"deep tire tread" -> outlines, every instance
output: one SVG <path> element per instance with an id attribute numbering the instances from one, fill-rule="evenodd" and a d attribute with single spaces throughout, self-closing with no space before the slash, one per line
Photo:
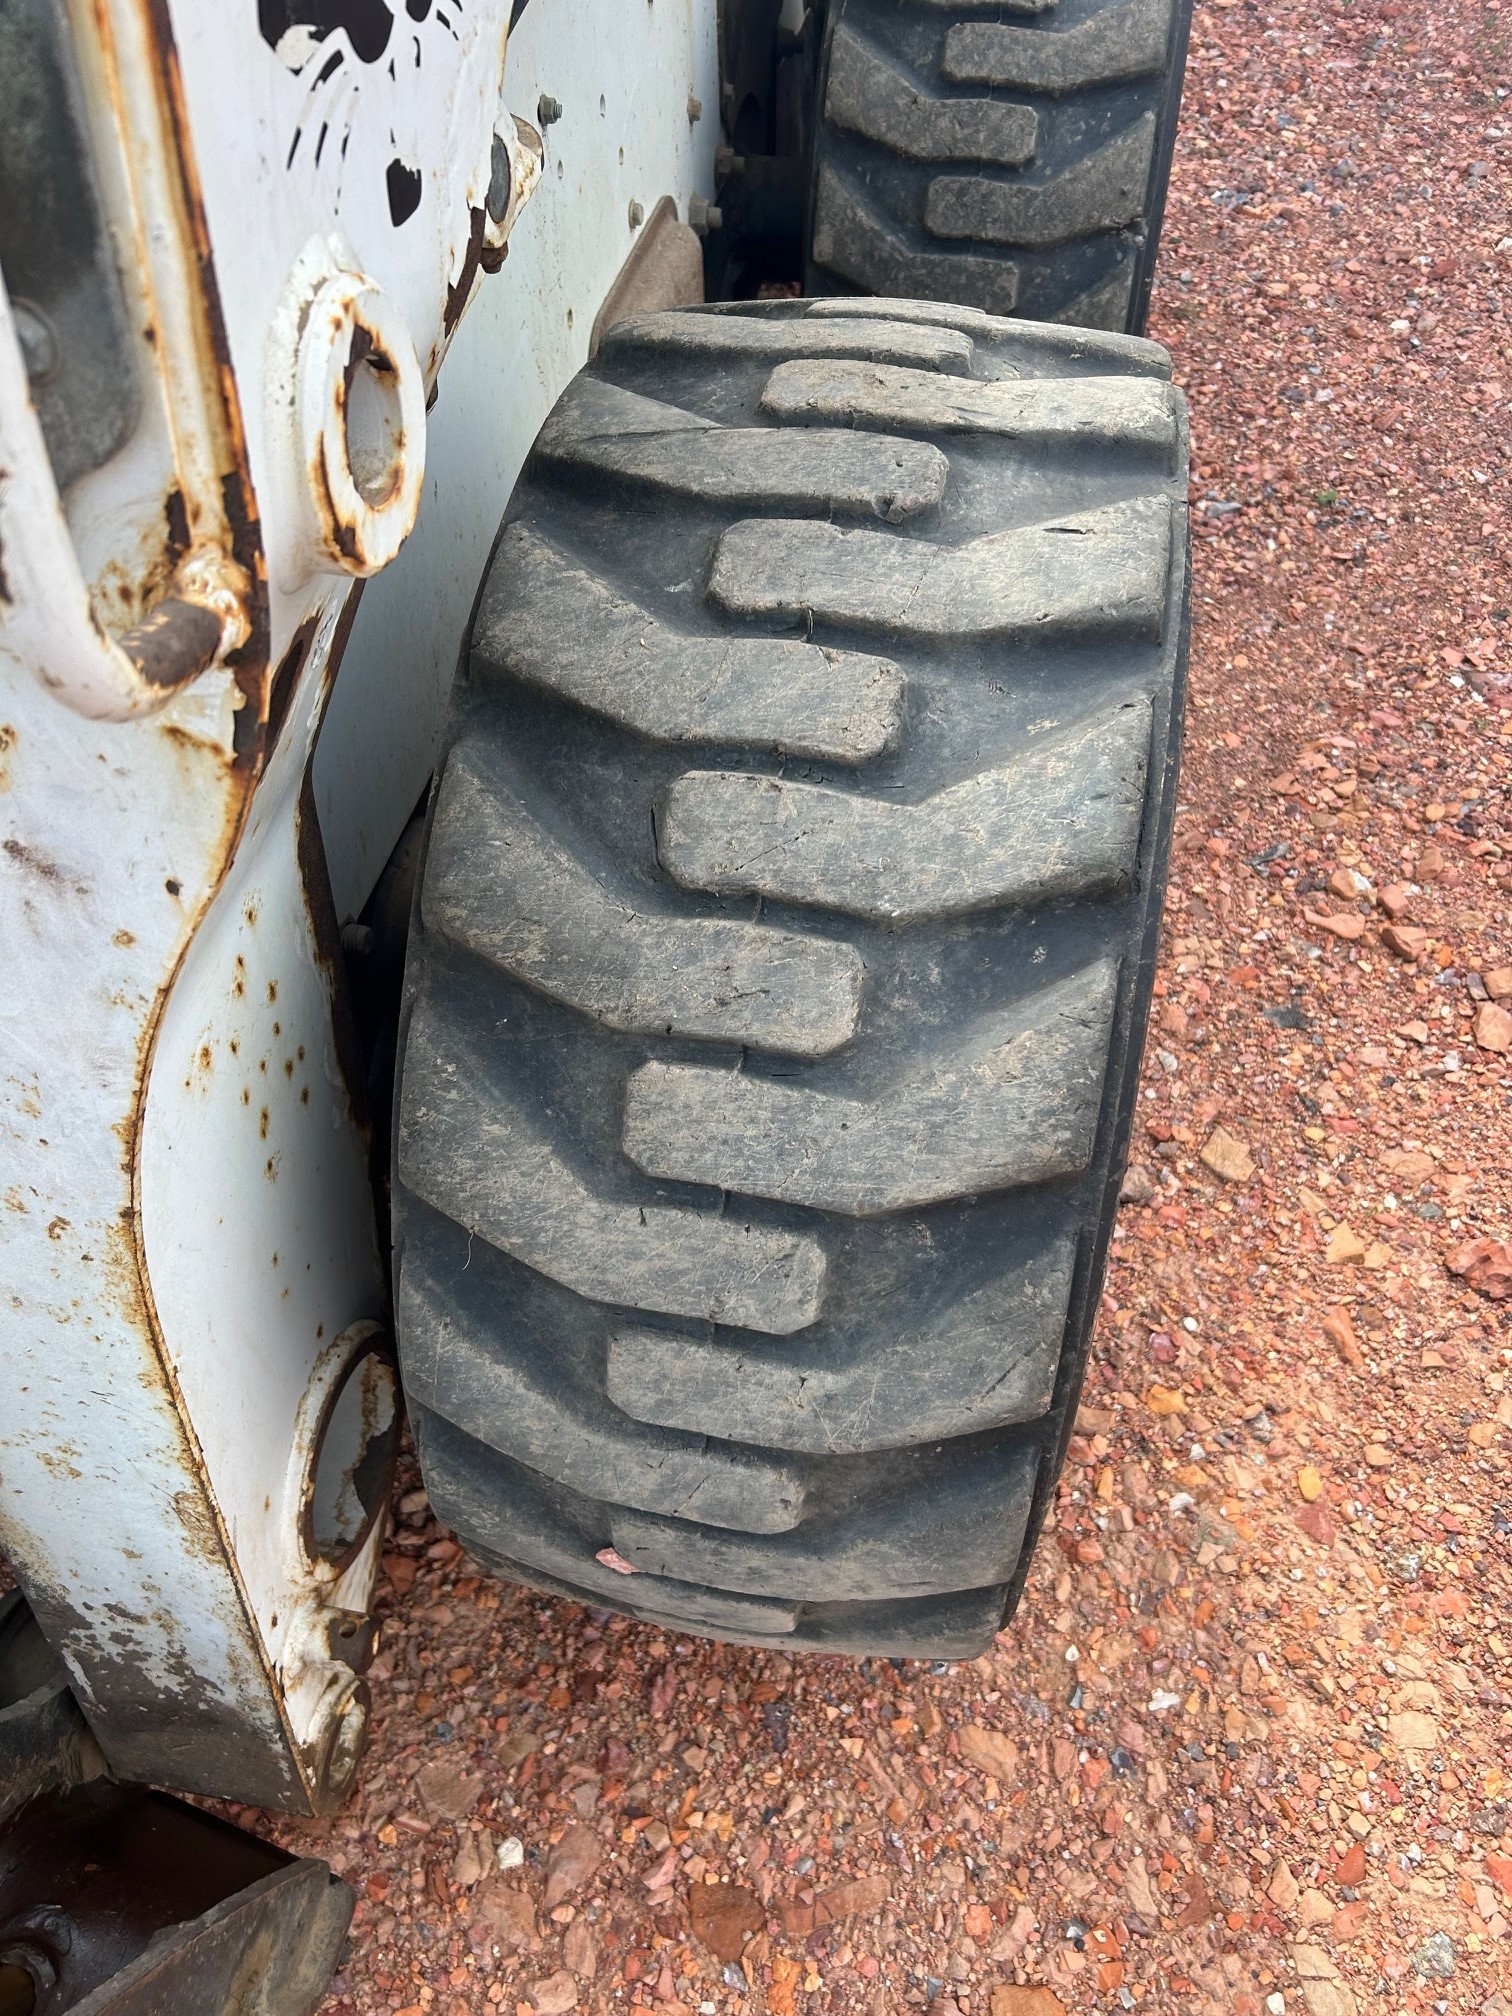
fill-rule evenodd
<path id="1" fill-rule="evenodd" d="M 528 1582 L 673 1628 L 758 1643 L 953 1658 L 987 1643 L 1021 1581 L 1074 1403 L 1128 1123 L 1171 803 L 1184 652 L 1185 424 L 1159 352 L 1118 337 L 1062 335 L 922 303 L 864 316 L 830 300 L 646 317 L 575 382 L 515 493 L 455 702 L 432 814 L 409 966 L 396 1131 L 396 1280 L 402 1369 L 431 1499 L 476 1553 Z M 940 470 L 937 500 L 869 511 L 873 528 L 831 526 L 834 483 L 908 443 L 911 470 Z M 672 478 L 658 443 L 664 424 L 701 440 L 703 460 Z M 796 597 L 765 594 L 793 572 L 764 546 L 815 539 Z M 974 597 L 927 592 L 964 557 Z M 757 501 L 762 437 L 783 480 Z"/>
<path id="2" fill-rule="evenodd" d="M 971 304 L 992 312 L 1134 333 L 1143 329 L 1180 98 L 1192 0 L 1051 0 L 1036 8 L 985 7 L 977 0 L 831 0 L 820 84 L 807 284 L 811 293 L 911 294 Z"/>

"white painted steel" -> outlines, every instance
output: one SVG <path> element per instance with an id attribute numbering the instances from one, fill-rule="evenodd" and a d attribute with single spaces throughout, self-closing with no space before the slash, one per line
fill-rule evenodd
<path id="1" fill-rule="evenodd" d="M 249 565 L 254 632 L 233 669 L 211 668 L 149 721 L 90 720 L 36 683 L 46 640 L 0 621 L 0 1427 L 0 1534 L 118 1770 L 162 1783 L 287 1806 L 330 1803 L 329 1753 L 351 1743 L 351 1688 L 322 1668 L 327 1618 L 368 1604 L 382 1528 L 334 1582 L 291 1543 L 288 1480 L 307 1460 L 313 1398 L 336 1341 L 386 1312 L 362 1132 L 333 1033 L 334 931 L 305 784 L 340 648 L 348 581 L 299 568 L 287 373 L 276 335 L 302 260 L 364 275 L 387 327 L 407 330 L 425 383 L 434 380 L 469 292 L 481 292 L 456 341 L 425 436 L 420 528 L 368 595 L 315 771 L 345 912 L 361 902 L 423 784 L 460 635 L 499 512 L 538 424 L 582 358 L 597 306 L 633 241 L 629 204 L 709 190 L 716 96 L 713 0 L 533 0 L 499 93 L 507 0 L 471 0 L 446 29 L 378 0 L 365 17 L 395 58 L 395 76 L 338 32 L 318 48 L 297 22 L 270 48 L 254 0 L 169 0 L 205 256 L 178 259 L 146 202 L 166 171 L 143 156 L 142 122 L 177 103 L 145 0 L 70 0 L 106 209 L 118 247 L 146 396 L 137 435 L 63 501 L 94 619 L 115 635 L 161 594 L 165 498 L 178 485 L 197 535 L 230 474 L 250 484 L 258 515 L 232 530 Z M 496 124 L 514 148 L 542 90 L 565 106 L 502 275 L 477 272 L 499 228 L 485 213 Z M 209 330 L 226 348 L 189 391 L 159 374 L 163 330 Z M 191 415 L 224 399 L 225 430 L 208 441 Z M 690 89 L 710 108 L 702 127 L 689 128 Z"/>
<path id="2" fill-rule="evenodd" d="M 632 202 L 648 217 L 661 195 L 672 194 L 683 217 L 695 191 L 712 197 L 718 94 L 715 0 L 532 0 L 510 40 L 507 98 L 532 118 L 542 93 L 559 101 L 563 117 L 545 129 L 542 186 L 511 235 L 508 262 L 482 289 L 453 344 L 429 421 L 425 494 L 417 527 L 396 564 L 365 591 L 316 754 L 316 793 L 337 908 L 342 917 L 357 916 L 429 777 L 463 634 L 497 527 L 522 463 L 548 411 L 583 362 L 597 309 L 639 234 L 630 221 Z M 686 116 L 690 92 L 705 108 L 697 123 Z"/>

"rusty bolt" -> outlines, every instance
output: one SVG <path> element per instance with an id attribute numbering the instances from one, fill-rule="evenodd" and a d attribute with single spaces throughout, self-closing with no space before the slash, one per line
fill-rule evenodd
<path id="1" fill-rule="evenodd" d="M 688 208 L 688 223 L 697 235 L 704 236 L 710 232 L 719 230 L 724 223 L 722 210 L 699 195 L 690 197 Z"/>
<path id="2" fill-rule="evenodd" d="M 702 100 L 690 91 L 687 100 L 687 116 L 690 124 L 697 123 L 703 116 L 703 107 Z"/>
<path id="3" fill-rule="evenodd" d="M 644 222 L 645 216 L 643 205 L 636 199 L 631 199 L 628 208 L 628 219 L 629 227 L 633 230 L 640 228 Z"/>
<path id="4" fill-rule="evenodd" d="M 538 97 L 537 112 L 537 121 L 540 127 L 545 128 L 559 121 L 563 115 L 563 105 L 554 97 L 544 92 Z"/>

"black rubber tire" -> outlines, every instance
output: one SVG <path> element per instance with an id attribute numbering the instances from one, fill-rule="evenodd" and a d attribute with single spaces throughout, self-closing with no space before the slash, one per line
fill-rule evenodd
<path id="1" fill-rule="evenodd" d="M 1144 329 L 1178 117 L 1192 0 L 830 0 L 815 140 L 806 285 L 810 294 L 841 291 L 954 300 L 1000 314 L 1134 333 Z"/>
<path id="2" fill-rule="evenodd" d="M 1186 634 L 1186 421 L 1163 351 L 1132 339 L 998 322 L 962 308 L 828 301 L 699 308 L 619 324 L 552 413 L 509 507 L 456 690 L 411 941 L 397 1102 L 396 1287 L 402 1370 L 430 1498 L 474 1553 L 523 1581 L 664 1624 L 749 1641 L 928 1657 L 968 1655 L 990 1641 L 1019 1589 L 1073 1409 L 1120 1179 L 1148 997 L 1174 789 Z"/>

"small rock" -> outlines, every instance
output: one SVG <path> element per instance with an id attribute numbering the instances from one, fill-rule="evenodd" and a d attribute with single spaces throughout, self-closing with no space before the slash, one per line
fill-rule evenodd
<path id="1" fill-rule="evenodd" d="M 1325 1248 L 1325 1259 L 1330 1264 L 1358 1264 L 1363 1262 L 1369 1249 L 1366 1242 L 1346 1224 L 1340 1224 L 1330 1235 Z"/>
<path id="2" fill-rule="evenodd" d="M 1058 1996 L 1046 1987 L 999 1984 L 991 1990 L 989 2006 L 990 2016 L 1066 2016 L 1065 2006 Z"/>
<path id="3" fill-rule="evenodd" d="M 1430 1033 L 1426 1022 L 1419 1019 L 1412 1019 L 1399 1026 L 1396 1033 L 1419 1046 L 1427 1045 Z"/>
<path id="4" fill-rule="evenodd" d="M 1512 966 L 1506 966 L 1485 971 L 1481 976 L 1487 993 L 1493 1002 L 1500 1002 L 1512 998 Z"/>
<path id="5" fill-rule="evenodd" d="M 1412 1956 L 1412 1969 L 1423 1979 L 1451 1979 L 1455 1972 L 1455 1949 L 1449 1936 L 1441 1930 L 1431 1934 Z"/>
<path id="6" fill-rule="evenodd" d="M 1381 1469 L 1391 1466 L 1392 1458 L 1392 1451 L 1383 1444 L 1376 1442 L 1368 1443 L 1363 1452 L 1365 1462 L 1370 1468 Z"/>
<path id="7" fill-rule="evenodd" d="M 1420 958 L 1427 945 L 1427 932 L 1420 927 L 1400 924 L 1388 924 L 1381 929 L 1381 940 L 1384 946 L 1397 957 L 1409 963 L 1413 963 Z"/>
<path id="8" fill-rule="evenodd" d="M 422 1767 L 415 1775 L 415 1786 L 422 1800 L 444 1818 L 454 1821 L 462 1820 L 474 1807 L 483 1789 L 483 1778 L 468 1775 L 451 1764 L 437 1763 Z"/>
<path id="9" fill-rule="evenodd" d="M 1346 868 L 1335 868 L 1329 876 L 1327 886 L 1330 894 L 1344 901 L 1352 901 L 1368 891 L 1370 886 L 1366 878 L 1356 871 Z"/>
<path id="10" fill-rule="evenodd" d="M 1389 1740 L 1400 1749 L 1430 1752 L 1438 1748 L 1440 1737 L 1438 1724 L 1430 1714 L 1416 1710 L 1406 1710 L 1387 1717 L 1387 1732 Z"/>
<path id="11" fill-rule="evenodd" d="M 1430 1156 L 1419 1150 L 1399 1150 L 1388 1152 L 1380 1157 L 1381 1166 L 1407 1187 L 1416 1188 L 1435 1174 L 1436 1166 Z"/>
<path id="12" fill-rule="evenodd" d="M 568 1969 L 580 1979 L 591 1980 L 596 1973 L 598 1960 L 596 1945 L 586 1918 L 578 1916 L 567 1929 L 563 1943 L 563 1959 Z"/>
<path id="13" fill-rule="evenodd" d="M 577 2007 L 578 1999 L 577 1985 L 571 1973 L 563 1969 L 534 1985 L 530 1992 L 530 1999 L 537 2016 L 565 2016 Z"/>
<path id="14" fill-rule="evenodd" d="M 1120 1193 L 1120 1202 L 1143 1206 L 1153 1202 L 1157 1194 L 1157 1187 L 1149 1172 L 1140 1164 L 1130 1164 L 1126 1171 Z"/>
<path id="15" fill-rule="evenodd" d="M 499 1840 L 495 1853 L 499 1870 L 505 1871 L 523 1866 L 524 1848 L 523 1843 L 519 1837 L 509 1836 Z"/>
<path id="16" fill-rule="evenodd" d="M 1300 1885 L 1286 1862 L 1278 1858 L 1271 1875 L 1266 1893 L 1272 1903 L 1287 1916 L 1293 1915 L 1300 1896 Z"/>
<path id="17" fill-rule="evenodd" d="M 489 1872 L 489 1865 L 476 1838 L 469 1833 L 461 1843 L 451 1869 L 451 1881 L 457 1888 L 470 1889 L 484 1878 Z"/>
<path id="18" fill-rule="evenodd" d="M 743 1886 L 726 1883 L 696 1883 L 691 1886 L 688 1899 L 693 1934 L 723 1962 L 739 1961 L 746 1939 L 763 1928 L 766 1915 L 754 1893 Z"/>
<path id="19" fill-rule="evenodd" d="M 1512 1242 L 1485 1238 L 1468 1242 L 1450 1255 L 1446 1263 L 1450 1272 L 1464 1279 L 1469 1287 L 1490 1299 L 1502 1300 L 1512 1295 Z"/>
<path id="20" fill-rule="evenodd" d="M 1390 884 L 1377 891 L 1376 900 L 1380 908 L 1390 920 L 1395 921 L 1404 916 L 1409 906 L 1410 893 L 1407 887 L 1401 884 Z"/>
<path id="21" fill-rule="evenodd" d="M 1253 1158 L 1247 1146 L 1220 1126 L 1214 1128 L 1200 1152 L 1200 1159 L 1207 1168 L 1225 1180 L 1236 1183 L 1246 1183 L 1253 1175 L 1255 1166 Z"/>
<path id="22" fill-rule="evenodd" d="M 1322 1475 L 1313 1465 L 1303 1465 L 1297 1473 L 1298 1490 L 1305 1501 L 1311 1504 L 1320 1498 L 1324 1488 Z"/>
<path id="23" fill-rule="evenodd" d="M 1512 1013 L 1488 1001 L 1478 1008 L 1474 1023 L 1474 1040 L 1480 1049 L 1496 1055 L 1505 1055 L 1512 1051 Z"/>
<path id="24" fill-rule="evenodd" d="M 1346 1363 L 1358 1369 L 1365 1363 L 1357 1341 L 1351 1317 L 1347 1309 L 1341 1305 L 1331 1308 L 1325 1315 L 1322 1324 L 1323 1335 L 1334 1345 L 1340 1356 Z"/>
<path id="25" fill-rule="evenodd" d="M 965 1761 L 1008 1786 L 1017 1780 L 1019 1768 L 1019 1750 L 1015 1741 L 1002 1733 L 977 1724 L 966 1724 L 959 1732 L 960 1753 Z"/>
<path id="26" fill-rule="evenodd" d="M 1343 1981 L 1336 1966 L 1324 1948 L 1300 1942 L 1292 1947 L 1292 1955 L 1310 2016 L 1357 2016 L 1358 2005 L 1352 1992 Z"/>
<path id="27" fill-rule="evenodd" d="M 626 1576 L 632 1576 L 640 1572 L 636 1565 L 628 1560 L 611 1546 L 606 1546 L 597 1551 L 594 1558 L 602 1565 L 614 1572 Z"/>
<path id="28" fill-rule="evenodd" d="M 1366 927 L 1366 918 L 1355 912 L 1320 913 L 1306 907 L 1303 914 L 1307 922 L 1343 940 L 1350 942 L 1356 941 L 1363 937 Z"/>
<path id="29" fill-rule="evenodd" d="M 1379 1045 L 1365 1044 L 1356 1051 L 1356 1062 L 1371 1069 L 1385 1070 L 1389 1068 L 1392 1061 L 1390 1053 Z"/>
<path id="30" fill-rule="evenodd" d="M 1358 1887 L 1365 1879 L 1368 1867 L 1365 1849 L 1362 1843 L 1356 1841 L 1346 1852 L 1334 1872 L 1334 1880 L 1347 1887 Z"/>
<path id="31" fill-rule="evenodd" d="M 1420 884 L 1426 884 L 1435 881 L 1443 872 L 1445 865 L 1445 858 L 1441 849 L 1437 845 L 1431 844 L 1422 849 L 1417 860 L 1413 879 Z"/>
<path id="32" fill-rule="evenodd" d="M 1162 1032 L 1179 1041 L 1185 1038 L 1189 1031 L 1189 1018 L 1187 1012 L 1179 1003 L 1169 1002 L 1162 1009 L 1159 1020 L 1159 1026 Z"/>
<path id="33" fill-rule="evenodd" d="M 470 1922 L 500 1946 L 513 1950 L 537 1950 L 539 1945 L 533 1901 L 526 1893 L 492 1880 L 476 1892 L 469 1911 Z"/>
<path id="34" fill-rule="evenodd" d="M 543 1905 L 549 1911 L 582 1888 L 596 1872 L 602 1858 L 602 1848 L 597 1835 L 587 1827 L 574 1823 L 568 1827 L 548 1857 Z"/>
<path id="35" fill-rule="evenodd" d="M 1304 1928 L 1329 1923 L 1333 1917 L 1334 1905 L 1326 1894 L 1316 1889 L 1309 1889 L 1302 1892 L 1298 1902 L 1297 1915 L 1300 1923 Z"/>

